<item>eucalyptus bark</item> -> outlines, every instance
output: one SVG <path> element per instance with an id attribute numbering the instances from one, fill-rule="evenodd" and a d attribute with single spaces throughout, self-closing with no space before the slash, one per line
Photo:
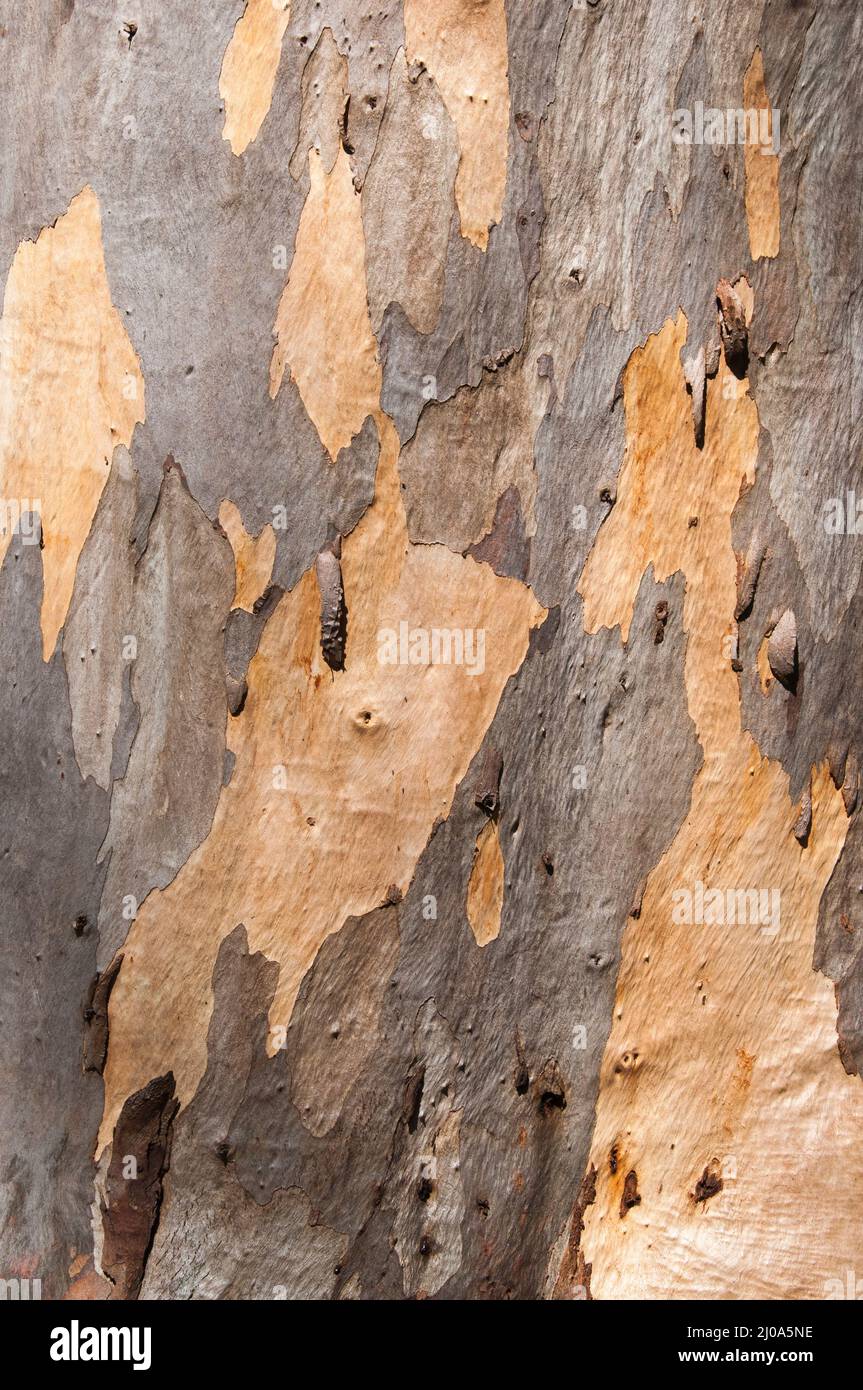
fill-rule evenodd
<path id="1" fill-rule="evenodd" d="M 863 491 L 857 501 L 861 432 L 860 8 L 849 0 L 685 4 L 682 0 L 404 0 L 374 11 L 355 0 L 229 0 L 120 9 L 104 0 L 2 6 L 4 160 L 0 332 L 2 1009 L 0 1276 L 9 1297 L 37 1278 L 44 1297 L 192 1299 L 844 1298 L 860 1241 L 863 988 L 859 794 Z"/>

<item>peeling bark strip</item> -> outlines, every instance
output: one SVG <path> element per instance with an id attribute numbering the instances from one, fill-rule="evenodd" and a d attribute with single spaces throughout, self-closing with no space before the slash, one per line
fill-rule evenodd
<path id="1" fill-rule="evenodd" d="M 738 556 L 737 598 L 734 615 L 736 621 L 740 621 L 748 617 L 752 607 L 758 582 L 766 552 L 766 547 L 757 534 L 752 537 L 745 558 Z"/>
<path id="2" fill-rule="evenodd" d="M 500 809 L 500 785 L 503 769 L 503 760 L 499 750 L 490 744 L 481 759 L 476 780 L 474 803 L 490 817 L 497 817 Z"/>
<path id="3" fill-rule="evenodd" d="M 388 306 L 396 303 L 419 333 L 432 333 L 438 324 L 445 287 L 447 249 L 453 217 L 455 180 L 460 161 L 457 134 L 432 75 L 408 67 L 401 48 L 390 71 L 388 100 L 372 161 L 362 189 L 362 212 L 368 262 L 368 295 L 372 326 L 377 334 Z M 393 197 L 395 187 L 402 191 Z"/>
<path id="4" fill-rule="evenodd" d="M 811 782 L 809 788 L 802 799 L 798 816 L 793 831 L 795 837 L 802 846 L 807 844 L 812 825 L 812 805 Z"/>
<path id="5" fill-rule="evenodd" d="M 118 956 L 104 972 L 95 976 L 88 991 L 83 1014 L 86 1026 L 84 1035 L 83 1054 L 83 1070 L 102 1073 L 108 1048 L 108 1001 L 123 960 L 122 954 Z"/>
<path id="6" fill-rule="evenodd" d="M 325 660 L 333 671 L 342 671 L 344 667 L 347 632 L 347 612 L 341 570 L 341 537 L 337 537 L 317 557 L 315 565 L 321 605 L 321 649 Z"/>
<path id="7" fill-rule="evenodd" d="M 849 817 L 853 815 L 857 807 L 859 791 L 859 771 L 856 754 L 849 750 L 841 792 L 846 813 Z"/>
<path id="8" fill-rule="evenodd" d="M 716 292 L 721 340 L 726 363 L 738 377 L 745 376 L 748 365 L 748 336 L 747 313 L 744 302 L 736 287 L 726 280 L 719 280 Z"/>
<path id="9" fill-rule="evenodd" d="M 551 1297 L 556 1300 L 587 1300 L 591 1298 L 591 1282 L 592 1266 L 586 1262 L 581 1246 L 586 1212 L 596 1200 L 596 1170 L 591 1166 L 582 1181 L 577 1202 L 573 1209 L 559 1266 L 554 1276 Z"/>
<path id="10" fill-rule="evenodd" d="M 769 637 L 767 655 L 771 670 L 776 678 L 789 688 L 793 686 L 797 673 L 797 663 L 798 659 L 796 619 L 792 610 L 785 610 Z"/>
<path id="11" fill-rule="evenodd" d="M 706 386 L 705 351 L 703 345 L 694 356 L 684 359 L 684 369 L 687 383 L 692 399 L 692 410 L 695 441 L 698 447 L 702 447 L 704 441 Z"/>
<path id="12" fill-rule="evenodd" d="M 115 1128 L 101 1211 L 103 1226 L 102 1268 L 114 1285 L 113 1298 L 134 1299 L 138 1295 L 162 1200 L 163 1182 L 170 1160 L 172 1124 L 180 1103 L 174 1096 L 174 1077 L 169 1073 L 152 1080 L 141 1090 L 130 1096 L 124 1104 Z"/>

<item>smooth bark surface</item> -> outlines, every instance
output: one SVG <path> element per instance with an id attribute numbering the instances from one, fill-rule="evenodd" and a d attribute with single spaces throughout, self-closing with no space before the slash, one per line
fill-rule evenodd
<path id="1" fill-rule="evenodd" d="M 860 820 L 863 501 L 861 450 L 861 8 L 852 0 L 662 0 L 320 0 L 230 0 L 120 7 L 108 0 L 0 6 L 4 156 L 0 253 L 0 632 L 0 919 L 3 923 L 0 1280 L 41 1279 L 43 1297 L 189 1299 L 826 1298 L 858 1268 L 863 1207 L 863 873 Z"/>

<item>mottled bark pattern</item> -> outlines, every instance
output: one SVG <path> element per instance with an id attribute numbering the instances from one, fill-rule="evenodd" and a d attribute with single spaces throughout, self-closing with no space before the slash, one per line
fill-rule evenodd
<path id="1" fill-rule="evenodd" d="M 863 9 L 851 0 L 662 0 L 246 0 L 119 9 L 107 0 L 0 1 L 0 106 L 6 138 L 0 253 L 0 632 L 0 901 L 2 905 L 0 1278 L 39 1276 L 45 1298 L 260 1299 L 819 1298 L 854 1265 L 863 1217 L 863 832 L 860 817 L 863 504 L 859 175 Z M 766 894 L 768 917 L 718 922 L 708 906 L 712 891 Z M 706 135 L 708 111 L 753 116 L 745 142 Z"/>

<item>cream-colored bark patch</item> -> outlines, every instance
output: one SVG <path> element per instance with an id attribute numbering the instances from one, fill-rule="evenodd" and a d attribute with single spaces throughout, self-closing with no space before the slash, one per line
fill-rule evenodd
<path id="1" fill-rule="evenodd" d="M 408 62 L 422 61 L 436 81 L 458 133 L 461 154 L 456 183 L 456 200 L 459 209 L 462 235 L 485 251 L 490 227 L 501 220 L 506 186 L 509 130 L 509 99 L 507 30 L 504 0 L 437 0 L 432 6 L 425 0 L 405 0 L 404 15 Z"/>
<path id="2" fill-rule="evenodd" d="M 71 599 L 78 558 L 89 532 L 117 444 L 130 445 L 135 425 L 144 420 L 144 383 L 137 357 L 111 299 L 102 248 L 100 207 L 96 195 L 88 185 L 75 197 L 53 227 L 44 228 L 36 240 L 19 245 L 7 279 L 0 332 L 0 496 L 4 505 L 0 551 L 2 563 L 20 512 L 38 511 L 42 522 L 44 588 L 41 615 L 44 660 L 50 660 Z"/>
<path id="3" fill-rule="evenodd" d="M 526 655 L 529 632 L 545 615 L 527 588 L 443 547 L 409 545 L 398 479 L 397 436 L 386 416 L 377 416 L 382 445 L 375 502 L 343 544 L 341 565 L 348 608 L 346 670 L 333 675 L 320 651 L 319 597 L 313 569 L 308 571 L 272 615 L 248 672 L 249 693 L 243 715 L 228 726 L 228 743 L 236 758 L 234 774 L 221 796 L 211 833 L 164 892 L 153 892 L 143 905 L 123 947 L 124 963 L 112 994 L 102 1145 L 109 1140 L 122 1101 L 151 1077 L 172 1069 L 181 1101 L 188 1102 L 206 1066 L 206 1034 L 212 1007 L 211 976 L 220 941 L 242 921 L 252 951 L 262 951 L 281 966 L 271 1014 L 270 1051 L 282 1042 L 300 983 L 325 938 L 351 916 L 361 916 L 384 902 L 394 886 L 405 893 L 436 818 L 448 815 L 454 792 L 493 718 L 504 685 Z M 402 621 L 415 630 L 468 629 L 485 634 L 483 664 L 402 664 L 396 645 Z M 153 1017 L 153 981 L 159 983 L 159 1016 Z"/>
<path id="4" fill-rule="evenodd" d="M 778 255 L 780 239 L 779 156 L 747 137 L 744 150 L 745 200 L 751 255 L 754 261 L 762 257 L 773 258 Z M 744 79 L 744 107 L 746 111 L 768 112 L 768 140 L 773 141 L 773 116 L 765 82 L 761 50 L 757 47 Z"/>
<path id="5" fill-rule="evenodd" d="M 376 412 L 382 376 L 369 317 L 366 289 L 364 240 L 360 196 L 354 188 L 348 155 L 341 149 L 330 174 L 324 172 L 320 155 L 314 149 L 309 152 L 310 190 L 301 215 L 289 277 L 278 306 L 274 330 L 277 340 L 270 366 L 270 396 L 275 399 L 288 366 L 306 409 L 332 459 L 358 433 L 368 415 Z"/>
<path id="6" fill-rule="evenodd" d="M 505 868 L 497 824 L 490 819 L 481 831 L 477 839 L 473 864 L 468 886 L 466 908 L 467 916 L 477 944 L 482 947 L 497 938 L 500 930 L 504 891 Z"/>
<path id="7" fill-rule="evenodd" d="M 758 438 L 756 405 L 723 363 L 708 389 L 705 449 L 695 449 L 679 353 L 687 331 L 682 315 L 633 354 L 624 377 L 627 441 L 616 506 L 601 530 L 580 581 L 587 630 L 620 623 L 625 638 L 641 574 L 652 561 L 658 580 L 678 569 L 685 571 L 686 691 L 704 755 L 684 825 L 646 884 L 640 917 L 626 923 L 612 1029 L 603 1062 L 591 1161 L 597 1170 L 596 1202 L 585 1210 L 583 1246 L 594 1297 L 823 1298 L 826 1280 L 854 1264 L 863 1192 L 863 1089 L 842 1068 L 836 1045 L 836 1007 L 832 983 L 812 968 L 819 901 L 844 844 L 847 822 L 842 800 L 823 767 L 812 778 L 812 830 L 805 849 L 790 832 L 795 813 L 783 767 L 764 758 L 740 724 L 737 680 L 728 660 L 736 591 L 730 519 L 741 484 L 754 478 Z M 628 1173 L 635 1172 L 641 1202 L 627 1209 L 621 1200 Z M 835 1172 L 842 1172 L 848 1201 L 836 1207 Z"/>
<path id="8" fill-rule="evenodd" d="M 240 512 L 233 502 L 226 498 L 219 508 L 219 522 L 226 534 L 234 555 L 236 570 L 236 589 L 232 607 L 252 612 L 255 601 L 262 595 L 270 580 L 276 551 L 276 537 L 272 526 L 265 525 L 257 537 L 249 535 L 244 528 Z"/>
<path id="9" fill-rule="evenodd" d="M 290 19 L 290 0 L 248 0 L 244 13 L 238 21 L 224 55 L 218 89 L 225 104 L 225 121 L 222 137 L 228 141 L 234 154 L 239 155 L 255 140 L 270 108 L 275 80 L 281 55 L 283 37 Z"/>
<path id="10" fill-rule="evenodd" d="M 757 668 L 762 695 L 768 695 L 772 687 L 774 679 L 768 660 L 767 653 L 769 639 L 765 636 L 759 646 L 757 654 Z"/>

